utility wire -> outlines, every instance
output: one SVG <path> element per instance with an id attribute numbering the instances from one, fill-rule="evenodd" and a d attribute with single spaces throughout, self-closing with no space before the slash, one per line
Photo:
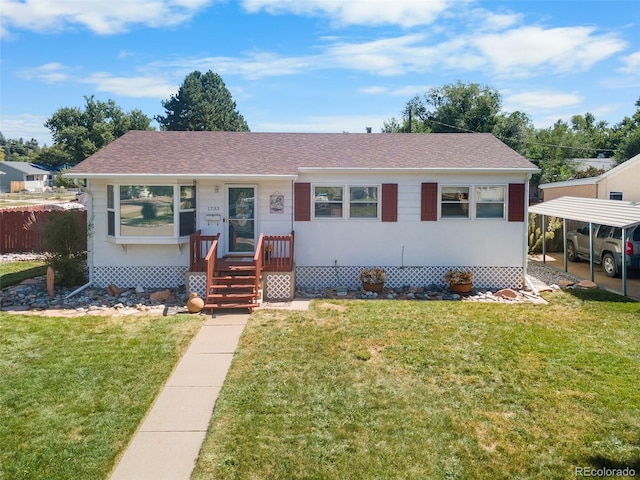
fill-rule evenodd
<path id="1" fill-rule="evenodd" d="M 538 142 L 531 140 L 523 140 L 523 142 L 532 145 L 537 145 L 547 147 L 584 151 L 608 152 L 612 152 L 614 153 L 620 151 L 617 149 L 613 149 L 589 147 L 578 147 L 561 145 Z M 464 128 L 451 125 L 431 119 L 427 119 L 423 122 L 429 122 L 433 123 L 449 128 L 458 130 L 462 132 L 469 133 L 483 133 Z M 496 135 L 496 137 L 503 141 L 510 140 L 510 139 L 504 137 L 500 137 Z"/>

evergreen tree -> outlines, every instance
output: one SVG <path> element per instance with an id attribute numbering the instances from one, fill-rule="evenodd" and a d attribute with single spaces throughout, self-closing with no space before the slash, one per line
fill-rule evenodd
<path id="1" fill-rule="evenodd" d="M 160 115 L 155 117 L 162 130 L 179 131 L 249 131 L 248 124 L 238 111 L 230 93 L 221 77 L 216 73 L 209 71 L 203 74 L 197 70 L 187 75 L 177 94 L 162 102 L 165 112 L 164 116 Z"/>

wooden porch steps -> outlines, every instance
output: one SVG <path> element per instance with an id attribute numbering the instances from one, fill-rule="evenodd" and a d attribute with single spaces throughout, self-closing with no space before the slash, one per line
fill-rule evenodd
<path id="1" fill-rule="evenodd" d="M 208 285 L 204 308 L 217 309 L 246 308 L 250 311 L 259 306 L 258 299 L 260 294 L 257 287 L 259 278 L 256 266 L 252 259 L 223 258 L 216 261 L 216 269 L 210 285 Z"/>

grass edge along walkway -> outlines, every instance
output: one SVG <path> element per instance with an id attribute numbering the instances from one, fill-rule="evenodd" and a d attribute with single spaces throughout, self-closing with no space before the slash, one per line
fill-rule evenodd
<path id="1" fill-rule="evenodd" d="M 184 350 L 200 327 L 203 318 L 196 316 L 132 316 L 56 318 L 0 313 L 0 434 L 0 478 L 13 480 L 63 478 L 86 479 L 105 478 L 112 468 L 118 454 L 124 449 Z"/>
<path id="2" fill-rule="evenodd" d="M 640 473 L 640 369 L 640 304 L 602 291 L 575 291 L 550 294 L 549 305 L 509 305 L 454 302 L 346 301 L 313 301 L 309 313 L 269 310 L 254 312 L 244 333 L 220 397 L 193 478 L 251 478 L 272 479 L 287 478 L 554 479 L 575 478 L 576 468 L 634 467 Z"/>

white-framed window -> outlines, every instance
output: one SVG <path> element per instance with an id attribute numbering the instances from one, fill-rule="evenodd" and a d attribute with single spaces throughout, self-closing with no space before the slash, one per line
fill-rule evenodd
<path id="1" fill-rule="evenodd" d="M 195 231 L 196 199 L 196 185 L 144 185 L 140 184 L 114 185 L 108 184 L 107 189 L 107 235 L 112 237 L 141 239 L 148 238 L 164 238 L 169 239 L 188 236 Z"/>
<path id="2" fill-rule="evenodd" d="M 441 218 L 469 218 L 470 214 L 469 210 L 470 202 L 470 198 L 469 194 L 470 190 L 470 186 L 443 186 L 441 189 Z"/>
<path id="3" fill-rule="evenodd" d="M 379 205 L 378 201 L 379 197 L 378 192 L 378 186 L 349 186 L 349 218 L 378 218 L 379 210 Z"/>
<path id="4" fill-rule="evenodd" d="M 445 219 L 506 219 L 506 209 L 507 187 L 504 185 L 446 185 L 441 187 L 440 192 L 440 218 Z"/>
<path id="5" fill-rule="evenodd" d="M 115 226 L 116 222 L 115 199 L 115 189 L 114 185 L 107 185 L 107 236 L 115 236 L 116 234 Z"/>
<path id="6" fill-rule="evenodd" d="M 314 218 L 319 219 L 331 218 L 334 219 L 340 218 L 359 219 L 378 219 L 380 212 L 379 199 L 380 185 L 315 185 L 313 188 L 313 206 Z M 345 192 L 348 196 L 345 200 Z"/>
<path id="7" fill-rule="evenodd" d="M 475 191 L 475 214 L 476 218 L 505 218 L 505 206 L 506 190 L 505 186 L 476 186 Z"/>
<path id="8" fill-rule="evenodd" d="M 314 204 L 314 218 L 343 218 L 343 191 L 345 189 L 341 186 L 314 186 L 313 192 Z"/>

